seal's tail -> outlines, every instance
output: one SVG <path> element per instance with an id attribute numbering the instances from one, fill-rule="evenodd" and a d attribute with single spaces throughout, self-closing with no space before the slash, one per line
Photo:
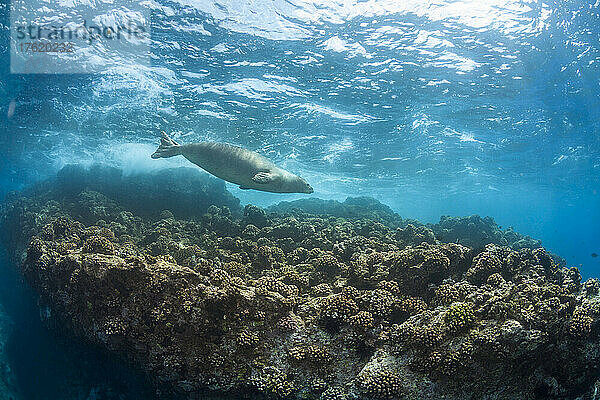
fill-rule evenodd
<path id="1" fill-rule="evenodd" d="M 176 142 L 172 139 L 163 131 L 161 133 L 161 143 L 158 148 L 151 156 L 153 159 L 162 158 L 166 158 L 175 156 L 181 154 L 180 144 Z"/>

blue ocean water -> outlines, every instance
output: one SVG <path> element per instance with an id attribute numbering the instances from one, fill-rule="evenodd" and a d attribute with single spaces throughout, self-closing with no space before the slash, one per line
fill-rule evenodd
<path id="1" fill-rule="evenodd" d="M 161 129 L 184 142 L 207 140 L 231 142 L 257 151 L 310 181 L 316 197 L 343 200 L 349 195 L 372 195 L 404 217 L 437 223 L 441 215 L 480 215 L 493 217 L 498 224 L 542 240 L 544 246 L 565 258 L 569 266 L 579 266 L 585 278 L 600 274 L 600 236 L 600 1 L 393 1 L 320 1 L 316 0 L 268 1 L 151 0 L 143 3 L 151 13 L 151 66 L 144 66 L 116 57 L 112 68 L 101 74 L 46 75 L 9 73 L 9 5 L 0 4 L 0 149 L 0 194 L 23 187 L 52 174 L 67 163 L 106 162 L 132 173 L 185 164 L 185 159 L 152 160 L 149 156 L 156 146 Z M 30 320 L 36 317 L 33 296 L 24 288 L 10 295 L 19 277 L 4 271 L 1 281 L 4 306 L 19 331 L 31 333 L 26 342 L 38 343 L 40 351 L 60 345 L 60 339 L 38 339 L 50 333 Z M 12 350 L 14 359 L 23 354 L 20 388 L 28 388 L 23 398 L 49 398 L 26 377 L 34 364 L 58 362 L 63 371 L 83 370 L 59 350 L 49 351 L 41 358 Z M 228 188 L 245 203 L 264 205 L 307 196 L 242 191 L 228 184 Z M 90 388 L 101 381 L 90 378 Z"/>

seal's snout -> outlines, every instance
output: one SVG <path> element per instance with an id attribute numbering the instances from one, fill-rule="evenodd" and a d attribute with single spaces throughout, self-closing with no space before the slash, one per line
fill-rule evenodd
<path id="1" fill-rule="evenodd" d="M 304 189 L 304 193 L 310 194 L 314 192 L 314 190 L 311 185 L 306 182 L 304 182 L 305 186 Z"/>
<path id="2" fill-rule="evenodd" d="M 314 190 L 311 185 L 302 178 L 299 178 L 301 184 L 299 192 L 302 193 L 310 194 L 314 192 Z"/>

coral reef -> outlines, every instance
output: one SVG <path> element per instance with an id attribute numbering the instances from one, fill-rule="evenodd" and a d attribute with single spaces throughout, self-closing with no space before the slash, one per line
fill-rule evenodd
<path id="1" fill-rule="evenodd" d="M 494 219 L 488 216 L 483 218 L 477 215 L 465 217 L 458 217 L 442 216 L 437 224 L 422 224 L 418 221 L 402 218 L 387 206 L 374 199 L 366 197 L 349 197 L 343 202 L 332 200 L 323 200 L 316 198 L 298 200 L 289 202 L 283 201 L 266 209 L 271 212 L 295 215 L 309 214 L 341 218 L 348 220 L 366 219 L 370 221 L 366 224 L 381 223 L 390 228 L 396 229 L 395 238 L 400 247 L 411 245 L 417 245 L 423 242 L 433 244 L 437 242 L 446 243 L 458 243 L 473 248 L 479 249 L 490 243 L 509 247 L 516 250 L 527 248 L 535 249 L 541 246 L 541 241 L 520 234 L 511 227 L 503 229 L 495 223 Z M 559 257 L 553 255 L 559 264 L 564 264 L 564 260 Z"/>
<path id="2" fill-rule="evenodd" d="M 52 180 L 19 196 L 14 194 L 2 211 L 4 239 L 30 284 L 37 290 L 46 316 L 54 325 L 123 356 L 150 376 L 161 396 L 197 399 L 207 390 L 236 393 L 238 397 L 281 399 L 569 399 L 593 395 L 600 372 L 600 285 L 596 279 L 583 282 L 576 268 L 566 268 L 531 239 L 522 247 L 523 236 L 498 229 L 492 221 L 475 217 L 442 220 L 441 225 L 425 226 L 415 221 L 405 221 L 374 200 L 350 199 L 343 203 L 316 200 L 287 203 L 265 210 L 249 205 L 243 211 L 222 192 L 216 192 L 214 204 L 205 203 L 192 216 L 183 211 L 191 197 L 177 202 L 176 190 L 184 190 L 163 177 L 158 186 L 173 187 L 172 200 L 159 210 L 154 195 L 150 211 L 140 212 L 129 201 L 130 191 L 117 195 L 99 184 L 93 188 L 72 183 L 70 194 L 57 190 Z M 156 189 L 129 178 L 139 198 Z M 78 179 L 86 182 L 91 178 L 84 173 Z"/>
<path id="3" fill-rule="evenodd" d="M 121 206 L 139 216 L 152 218 L 165 209 L 165 204 L 170 204 L 169 210 L 177 217 L 187 218 L 199 215 L 206 211 L 209 206 L 227 207 L 238 215 L 241 211 L 239 201 L 226 190 L 223 181 L 201 173 L 197 169 L 184 167 L 167 169 L 141 174 L 125 175 L 120 169 L 103 165 L 93 165 L 87 169 L 76 165 L 68 165 L 59 171 L 56 181 L 53 185 L 53 189 L 68 195 L 81 193 L 100 192 L 105 196 L 113 200 Z M 96 205 L 79 211 L 89 210 L 97 216 L 109 211 L 90 198 L 90 205 Z"/>
<path id="4" fill-rule="evenodd" d="M 516 232 L 510 227 L 503 231 L 494 221 L 491 217 L 482 218 L 476 214 L 468 217 L 458 217 L 442 216 L 439 223 L 430 226 L 432 229 L 437 239 L 443 242 L 452 242 L 475 248 L 481 248 L 490 243 L 510 247 L 516 250 L 524 248 L 537 248 L 541 246 L 541 241 L 532 238 L 528 236 L 523 236 Z"/>
<path id="5" fill-rule="evenodd" d="M 333 200 L 322 200 L 317 198 L 303 199 L 289 202 L 283 201 L 268 208 L 269 211 L 279 213 L 304 213 L 316 215 L 324 215 L 348 219 L 363 218 L 386 223 L 391 225 L 396 224 L 401 225 L 402 219 L 387 206 L 372 198 L 368 197 L 349 197 L 344 202 L 340 202 Z"/>

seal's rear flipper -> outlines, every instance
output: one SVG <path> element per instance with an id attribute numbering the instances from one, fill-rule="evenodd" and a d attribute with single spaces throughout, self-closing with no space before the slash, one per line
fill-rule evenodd
<path id="1" fill-rule="evenodd" d="M 166 158 L 175 156 L 181 154 L 180 144 L 176 142 L 172 139 L 163 131 L 161 133 L 161 143 L 158 148 L 151 156 L 153 159 L 162 158 Z"/>

